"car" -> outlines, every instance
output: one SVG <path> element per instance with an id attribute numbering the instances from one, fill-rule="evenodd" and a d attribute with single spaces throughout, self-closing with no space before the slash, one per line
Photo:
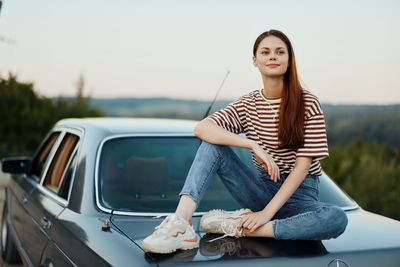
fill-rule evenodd
<path id="1" fill-rule="evenodd" d="M 21 260 L 25 266 L 173 266 L 177 264 L 191 266 L 400 266 L 400 222 L 364 210 L 335 184 L 325 173 L 320 177 L 320 201 L 339 205 L 346 213 L 349 221 L 345 232 L 336 239 L 316 241 L 294 240 L 276 240 L 269 238 L 236 238 L 228 237 L 212 242 L 207 242 L 217 236 L 199 231 L 199 221 L 202 214 L 208 210 L 218 208 L 235 211 L 239 206 L 217 178 L 208 191 L 193 218 L 194 227 L 201 237 L 199 248 L 167 254 L 146 253 L 140 248 L 141 243 L 167 215 L 173 212 L 178 202 L 178 195 L 201 141 L 193 133 L 197 121 L 166 119 L 134 118 L 86 118 L 61 120 L 49 132 L 33 157 L 2 158 L 2 170 L 12 176 L 6 188 L 1 230 L 1 251 L 3 260 L 9 263 Z M 251 153 L 246 149 L 234 148 L 236 153 L 251 167 Z"/>

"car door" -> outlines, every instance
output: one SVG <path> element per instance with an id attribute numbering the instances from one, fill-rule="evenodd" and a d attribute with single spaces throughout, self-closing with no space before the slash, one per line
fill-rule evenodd
<path id="1" fill-rule="evenodd" d="M 54 239 L 62 239 L 62 225 L 57 219 L 58 215 L 64 210 L 67 205 L 68 192 L 76 163 L 76 159 L 79 147 L 80 133 L 75 131 L 65 131 L 65 133 L 49 165 L 48 169 L 37 190 L 33 191 L 31 195 L 32 208 L 29 212 L 42 234 L 48 241 L 40 260 L 41 264 L 47 266 L 71 266 L 73 264 L 57 245 Z"/>
<path id="2" fill-rule="evenodd" d="M 13 226 L 16 231 L 16 235 L 21 245 L 21 255 L 23 259 L 28 265 L 36 264 L 40 261 L 41 254 L 47 242 L 47 238 L 42 235 L 41 231 L 39 231 L 31 215 L 30 209 L 32 210 L 31 194 L 36 190 L 40 182 L 42 176 L 61 139 L 61 131 L 54 131 L 47 136 L 42 144 L 33 158 L 31 170 L 29 175 L 14 175 L 9 187 L 8 208 L 9 213 Z"/>

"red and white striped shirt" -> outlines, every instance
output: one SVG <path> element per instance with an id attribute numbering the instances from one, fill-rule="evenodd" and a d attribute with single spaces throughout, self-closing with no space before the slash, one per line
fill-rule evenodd
<path id="1" fill-rule="evenodd" d="M 291 172 L 295 164 L 296 157 L 302 156 L 313 158 L 309 171 L 310 174 L 321 175 L 321 166 L 319 161 L 329 156 L 325 122 L 324 116 L 318 98 L 307 91 L 304 91 L 305 108 L 304 137 L 304 142 L 303 146 L 297 149 L 278 148 L 278 134 L 280 98 L 271 100 L 264 97 L 260 90 L 255 90 L 233 102 L 223 109 L 214 113 L 209 117 L 218 125 L 226 130 L 237 134 L 241 133 L 245 133 L 246 137 L 258 143 L 273 159 L 278 166 L 281 174 Z M 253 162 L 258 169 L 263 170 L 260 165 L 255 159 L 253 154 Z"/>

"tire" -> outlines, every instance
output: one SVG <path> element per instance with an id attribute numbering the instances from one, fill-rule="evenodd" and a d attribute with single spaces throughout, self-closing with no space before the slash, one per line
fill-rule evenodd
<path id="1" fill-rule="evenodd" d="M 2 221 L 0 234 L 1 234 L 0 242 L 1 254 L 3 261 L 7 263 L 20 263 L 21 261 L 19 254 L 13 241 L 11 235 L 10 237 L 9 227 L 6 219 L 8 215 L 6 202 L 5 204 L 4 202 Z"/>

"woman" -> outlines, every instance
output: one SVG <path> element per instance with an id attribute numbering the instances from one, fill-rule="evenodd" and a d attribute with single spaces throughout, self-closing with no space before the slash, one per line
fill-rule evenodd
<path id="1" fill-rule="evenodd" d="M 297 75 L 295 58 L 292 46 L 286 35 L 276 30 L 270 30 L 261 34 L 255 41 L 253 49 L 253 64 L 260 72 L 263 83 L 263 89 L 250 92 L 202 121 L 196 126 L 195 134 L 203 140 L 187 177 L 176 212 L 165 219 L 150 236 L 143 241 L 142 248 L 146 251 L 158 253 L 168 253 L 180 249 L 190 249 L 198 246 L 199 238 L 191 226 L 191 218 L 213 175 L 217 172 L 232 195 L 244 209 L 229 214 L 222 210 L 215 210 L 204 214 L 199 225 L 204 231 L 238 237 L 245 236 L 271 237 L 277 239 L 292 239 L 315 240 L 335 238 L 345 231 L 347 223 L 346 214 L 338 207 L 319 202 L 319 178 L 321 171 L 319 160 L 329 157 L 324 117 L 318 98 L 302 88 Z M 229 146 L 245 147 L 251 150 L 258 173 L 256 178 L 247 167 L 236 155 Z M 247 138 L 240 137 L 238 133 L 245 133 Z"/>

